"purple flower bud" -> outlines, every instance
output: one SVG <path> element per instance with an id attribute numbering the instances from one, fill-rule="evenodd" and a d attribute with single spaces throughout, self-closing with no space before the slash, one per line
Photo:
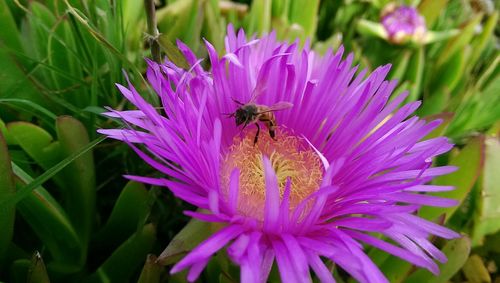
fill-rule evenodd
<path id="1" fill-rule="evenodd" d="M 427 29 L 426 30 L 425 20 L 414 7 L 408 6 L 397 6 L 394 4 L 389 4 L 383 9 L 381 22 L 387 32 L 389 41 L 395 44 L 400 44 L 405 43 L 411 40 L 418 43 L 422 42 L 425 37 Z"/>

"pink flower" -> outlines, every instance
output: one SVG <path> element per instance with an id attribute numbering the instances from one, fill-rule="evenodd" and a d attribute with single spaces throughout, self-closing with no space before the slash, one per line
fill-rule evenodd
<path id="1" fill-rule="evenodd" d="M 434 273 L 440 272 L 435 261 L 445 262 L 447 257 L 428 240 L 432 234 L 447 239 L 458 237 L 457 233 L 414 215 L 422 205 L 446 207 L 456 205 L 455 201 L 428 195 L 422 192 L 445 191 L 452 187 L 425 185 L 434 177 L 452 172 L 456 169 L 448 166 L 431 168 L 432 158 L 453 148 L 445 136 L 421 141 L 440 121 L 427 122 L 411 115 L 421 102 L 413 102 L 398 108 L 408 93 L 402 94 L 388 101 L 396 85 L 396 81 L 385 81 L 390 65 L 379 67 L 370 74 L 365 70 L 356 75 L 357 67 L 352 67 L 352 53 L 342 60 L 343 48 L 320 56 L 307 47 L 300 49 L 297 44 L 277 43 L 274 33 L 248 42 L 242 29 L 237 35 L 229 25 L 225 54 L 220 58 L 211 44 L 206 42 L 212 70 L 205 71 L 193 53 L 182 43 L 177 43 L 192 67 L 186 71 L 169 62 L 158 64 L 148 60 L 147 78 L 159 97 L 165 115 L 142 98 L 132 85 L 118 87 L 125 97 L 136 106 L 137 110 L 108 112 L 107 116 L 120 118 L 130 126 L 125 129 L 99 130 L 104 134 L 127 143 L 151 166 L 165 174 L 165 178 L 126 176 L 132 180 L 167 187 L 179 198 L 208 212 L 185 212 L 203 221 L 223 223 L 223 228 L 204 241 L 173 267 L 172 274 L 189 268 L 188 281 L 195 281 L 214 253 L 228 247 L 227 252 L 232 261 L 241 266 L 241 282 L 265 282 L 275 261 L 283 282 L 311 282 L 310 269 L 323 282 L 335 282 L 324 261 L 329 259 L 361 282 L 387 282 L 386 278 L 364 252 L 362 243 L 374 246 Z M 233 114 L 242 107 L 239 103 L 253 103 L 260 107 L 258 115 L 238 125 Z M 268 112 L 274 114 L 276 128 L 260 113 L 279 102 L 280 110 Z M 373 233 L 383 235 L 395 244 L 376 238 Z M 255 144 L 257 125 L 262 129 Z M 135 143 L 143 145 L 146 151 L 138 150 Z"/>

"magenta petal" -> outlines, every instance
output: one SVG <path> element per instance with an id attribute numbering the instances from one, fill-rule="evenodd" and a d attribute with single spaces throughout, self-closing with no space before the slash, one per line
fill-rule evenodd
<path id="1" fill-rule="evenodd" d="M 270 231 L 275 230 L 279 220 L 279 215 L 280 199 L 278 186 L 277 182 L 277 178 L 275 174 L 274 170 L 269 160 L 266 156 L 262 156 L 262 161 L 264 166 L 265 182 L 266 189 L 265 202 L 265 207 L 264 230 Z"/>
<path id="2" fill-rule="evenodd" d="M 333 277 L 331 272 L 321 260 L 320 257 L 315 254 L 309 251 L 308 256 L 308 260 L 311 267 L 314 271 L 319 280 L 324 283 L 334 283 L 336 282 Z"/>
<path id="3" fill-rule="evenodd" d="M 193 250 L 173 267 L 171 270 L 171 273 L 175 273 L 195 264 L 200 263 L 207 263 L 211 255 L 219 250 L 223 247 L 230 241 L 236 237 L 243 232 L 242 226 L 232 225 L 222 229 L 201 243 L 198 247 Z"/>
<path id="4" fill-rule="evenodd" d="M 434 269 L 434 265 L 430 267 L 428 262 L 408 251 L 399 247 L 392 245 L 382 240 L 376 238 L 372 236 L 358 232 L 352 231 L 345 231 L 350 235 L 355 238 L 367 243 L 378 248 L 401 258 L 418 266 L 426 268 L 430 270 Z"/>

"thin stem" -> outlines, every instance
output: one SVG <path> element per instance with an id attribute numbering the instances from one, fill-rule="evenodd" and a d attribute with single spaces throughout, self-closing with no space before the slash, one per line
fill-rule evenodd
<path id="1" fill-rule="evenodd" d="M 144 0 L 145 7 L 147 19 L 148 38 L 151 50 L 151 55 L 152 53 L 153 60 L 159 63 L 161 62 L 160 50 L 160 46 L 158 42 L 159 34 L 157 27 L 155 8 L 154 0 Z"/>

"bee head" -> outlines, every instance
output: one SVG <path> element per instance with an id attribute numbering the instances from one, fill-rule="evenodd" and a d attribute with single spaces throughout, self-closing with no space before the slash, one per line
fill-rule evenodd
<path id="1" fill-rule="evenodd" d="M 248 120 L 248 115 L 249 113 L 243 109 L 242 108 L 238 108 L 235 113 L 235 118 L 236 126 L 238 126 L 244 123 Z"/>

